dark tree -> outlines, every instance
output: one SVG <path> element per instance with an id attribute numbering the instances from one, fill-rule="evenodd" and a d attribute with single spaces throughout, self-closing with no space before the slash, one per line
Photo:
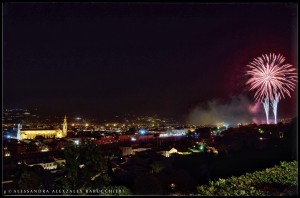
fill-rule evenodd
<path id="1" fill-rule="evenodd" d="M 24 170 L 21 174 L 20 177 L 17 182 L 17 187 L 20 189 L 42 189 L 43 187 L 42 180 L 43 182 L 43 177 L 40 175 L 34 172 L 33 170 L 27 169 L 28 170 Z"/>
<path id="2" fill-rule="evenodd" d="M 83 142 L 79 145 L 70 145 L 65 148 L 65 156 L 66 162 L 64 166 L 60 166 L 60 168 L 65 173 L 60 177 L 56 180 L 56 186 L 65 189 L 90 189 L 101 188 L 110 185 L 110 178 L 108 174 L 107 164 L 107 160 L 103 156 L 100 150 L 97 145 L 90 142 Z"/>

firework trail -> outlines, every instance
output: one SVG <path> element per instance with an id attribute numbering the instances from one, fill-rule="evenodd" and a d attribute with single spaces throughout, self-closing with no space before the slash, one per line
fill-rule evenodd
<path id="1" fill-rule="evenodd" d="M 279 54 L 278 55 L 272 54 L 266 54 L 256 58 L 251 62 L 247 66 L 249 70 L 245 73 L 251 77 L 245 84 L 250 85 L 250 90 L 256 90 L 254 97 L 256 101 L 262 102 L 264 107 L 268 125 L 269 123 L 268 119 L 269 117 L 269 103 L 270 101 L 273 109 L 275 124 L 277 123 L 277 108 L 279 100 L 284 99 L 286 94 L 291 98 L 290 92 L 294 90 L 296 85 L 297 79 L 297 71 L 292 65 L 288 64 L 283 64 L 286 58 Z"/>

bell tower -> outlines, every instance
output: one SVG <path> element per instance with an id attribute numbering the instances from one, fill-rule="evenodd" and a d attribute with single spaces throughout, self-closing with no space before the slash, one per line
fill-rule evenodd
<path id="1" fill-rule="evenodd" d="M 67 119 L 65 114 L 64 120 L 62 132 L 62 137 L 66 137 L 67 135 Z"/>
<path id="2" fill-rule="evenodd" d="M 22 126 L 19 122 L 19 124 L 17 124 L 17 139 L 20 140 L 21 136 L 21 132 Z"/>

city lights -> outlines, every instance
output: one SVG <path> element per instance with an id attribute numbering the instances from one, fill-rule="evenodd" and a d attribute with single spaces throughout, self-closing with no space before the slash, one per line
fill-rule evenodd
<path id="1" fill-rule="evenodd" d="M 263 130 L 259 128 L 258 130 L 260 134 L 261 132 L 261 134 L 265 132 Z"/>
<path id="2" fill-rule="evenodd" d="M 77 145 L 79 145 L 79 140 L 74 140 L 74 144 Z"/>
<path id="3" fill-rule="evenodd" d="M 140 129 L 139 132 L 140 135 L 145 135 L 146 133 L 146 129 Z"/>
<path id="4" fill-rule="evenodd" d="M 135 137 L 131 137 L 131 141 L 136 141 L 136 138 Z"/>
<path id="5" fill-rule="evenodd" d="M 41 149 L 41 152 L 48 152 L 49 151 L 48 147 L 44 147 L 46 148 Z"/>

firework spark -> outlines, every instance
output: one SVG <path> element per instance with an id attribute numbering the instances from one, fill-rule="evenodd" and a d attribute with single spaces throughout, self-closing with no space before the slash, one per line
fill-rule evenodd
<path id="1" fill-rule="evenodd" d="M 281 55 L 270 54 L 269 56 L 266 54 L 254 59 L 248 66 L 250 70 L 246 73 L 252 77 L 246 82 L 251 86 L 250 90 L 256 89 L 255 98 L 258 101 L 262 102 L 266 97 L 274 101 L 277 91 L 279 95 L 279 100 L 287 95 L 291 98 L 290 91 L 295 90 L 295 84 L 297 81 L 297 74 L 296 70 L 292 65 L 288 64 L 283 64 L 285 58 Z"/>
<path id="2" fill-rule="evenodd" d="M 294 90 L 296 85 L 297 79 L 297 74 L 296 70 L 292 65 L 288 64 L 283 64 L 286 58 L 279 54 L 278 55 L 272 54 L 266 54 L 256 58 L 246 66 L 250 69 L 245 73 L 251 76 L 249 80 L 245 83 L 250 86 L 250 90 L 256 90 L 254 97 L 258 101 L 263 103 L 266 114 L 267 120 L 267 124 L 268 122 L 269 101 L 271 101 L 275 118 L 275 123 L 277 123 L 277 105 L 279 101 L 287 95 L 291 98 L 290 92 Z"/>

